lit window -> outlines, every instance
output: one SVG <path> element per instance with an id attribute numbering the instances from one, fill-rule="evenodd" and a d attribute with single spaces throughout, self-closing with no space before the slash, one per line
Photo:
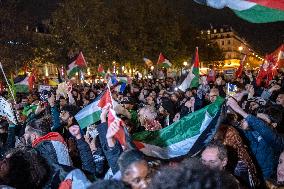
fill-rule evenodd
<path id="1" fill-rule="evenodd" d="M 222 29 L 221 27 L 220 32 L 223 32 L 223 28 Z"/>
<path id="2" fill-rule="evenodd" d="M 208 30 L 207 33 L 210 34 L 210 30 Z"/>
<path id="3" fill-rule="evenodd" d="M 203 31 L 201 29 L 201 34 L 203 34 Z"/>
<path id="4" fill-rule="evenodd" d="M 214 29 L 214 33 L 218 32 L 216 31 L 218 30 Z"/>

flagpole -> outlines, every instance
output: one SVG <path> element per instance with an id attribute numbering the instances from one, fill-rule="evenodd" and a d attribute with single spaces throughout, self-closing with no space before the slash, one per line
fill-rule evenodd
<path id="1" fill-rule="evenodd" d="M 3 69 L 2 63 L 0 61 L 0 67 L 3 74 L 6 82 L 10 91 L 10 92 L 15 104 L 16 104 L 16 100 L 15 99 L 14 94 L 8 81 L 5 73 Z"/>

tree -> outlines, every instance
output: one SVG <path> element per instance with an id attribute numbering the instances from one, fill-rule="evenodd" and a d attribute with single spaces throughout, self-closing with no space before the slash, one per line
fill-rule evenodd
<path id="1" fill-rule="evenodd" d="M 43 0 L 39 1 L 35 0 L 2 0 L 0 3 L 0 24 L 1 28 L 0 33 L 0 47 L 1 49 L 0 54 L 1 60 L 6 70 L 13 72 L 20 68 L 24 65 L 31 64 L 31 61 L 35 58 L 39 51 L 35 51 L 40 47 L 40 39 L 36 32 L 39 28 L 38 27 L 41 23 L 41 21 L 50 18 L 50 12 L 56 8 L 56 0 Z"/>
<path id="2" fill-rule="evenodd" d="M 121 64 L 130 62 L 132 66 L 141 67 L 145 67 L 142 58 L 145 57 L 156 60 L 161 51 L 174 63 L 180 60 L 180 57 L 188 54 L 187 45 L 182 39 L 181 21 L 180 16 L 171 6 L 168 1 L 162 0 L 151 1 L 149 0 L 123 0 L 119 1 L 81 0 L 69 0 L 64 2 L 63 6 L 54 14 L 53 21 L 53 33 L 63 46 L 70 48 L 78 48 L 84 51 L 89 61 L 95 64 L 101 63 L 109 65 L 114 60 Z"/>

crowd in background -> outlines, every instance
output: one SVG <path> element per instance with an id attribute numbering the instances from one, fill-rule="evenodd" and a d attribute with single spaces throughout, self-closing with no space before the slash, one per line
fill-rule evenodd
<path id="1" fill-rule="evenodd" d="M 216 79 L 209 81 L 206 76 L 200 76 L 200 85 L 195 88 L 190 88 L 183 92 L 178 90 L 179 82 L 173 78 L 151 79 L 133 79 L 122 94 L 111 89 L 113 100 L 117 102 L 114 110 L 123 121 L 130 136 L 141 131 L 155 131 L 164 128 L 194 112 L 199 110 L 212 103 L 218 98 L 224 98 L 226 108 L 224 118 L 213 139 L 205 148 L 193 157 L 184 157 L 166 161 L 145 156 L 142 152 L 132 147 L 123 148 L 114 136 L 119 130 L 117 122 L 107 125 L 107 116 L 110 106 L 104 107 L 100 115 L 100 121 L 82 130 L 74 117 L 79 111 L 94 101 L 106 88 L 106 83 L 98 83 L 90 85 L 73 85 L 68 88 L 67 95 L 63 96 L 55 89 L 44 94 L 48 96 L 45 102 L 42 98 L 43 93 L 34 92 L 27 94 L 17 94 L 17 103 L 13 104 L 18 116 L 18 123 L 14 124 L 3 116 L 0 120 L 0 151 L 2 158 L 0 162 L 0 185 L 13 188 L 123 188 L 139 189 L 144 188 L 162 189 L 205 188 L 272 188 L 284 186 L 284 74 L 280 70 L 273 79 L 268 82 L 264 79 L 258 86 L 256 82 L 257 72 L 246 70 L 240 78 L 228 78 L 221 74 L 216 75 Z M 234 84 L 236 90 L 232 96 L 228 95 L 228 84 Z"/>

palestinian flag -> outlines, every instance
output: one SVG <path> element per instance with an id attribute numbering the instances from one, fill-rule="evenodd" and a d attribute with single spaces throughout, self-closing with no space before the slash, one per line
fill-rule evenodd
<path id="1" fill-rule="evenodd" d="M 275 61 L 275 65 L 280 68 L 284 68 L 284 44 L 281 45 L 281 46 L 277 48 L 274 52 L 269 55 L 272 56 L 273 56 L 273 58 Z"/>
<path id="2" fill-rule="evenodd" d="M 28 93 L 30 88 L 29 85 L 29 76 L 25 75 L 21 75 L 23 76 L 19 76 L 14 79 L 14 87 L 16 92 L 19 93 Z"/>
<path id="3" fill-rule="evenodd" d="M 196 51 L 192 59 L 192 66 L 190 71 L 185 79 L 182 83 L 178 88 L 183 91 L 185 92 L 188 88 L 198 87 L 199 85 L 199 62 L 198 47 L 196 47 Z"/>
<path id="4" fill-rule="evenodd" d="M 120 127 L 118 131 L 115 135 L 114 138 L 116 138 L 119 142 L 121 145 L 125 146 L 126 144 L 126 132 L 128 132 L 124 130 L 126 129 L 123 125 L 123 121 L 119 118 L 117 117 L 116 112 L 112 109 L 110 109 L 108 115 L 108 127 L 116 120 L 117 120 Z"/>
<path id="5" fill-rule="evenodd" d="M 100 63 L 98 69 L 98 74 L 103 77 L 104 77 L 106 73 L 105 72 L 103 67 Z"/>
<path id="6" fill-rule="evenodd" d="M 167 59 L 165 57 L 162 53 L 160 53 L 157 63 L 157 65 L 163 67 L 168 68 L 172 66 L 172 63 Z"/>
<path id="7" fill-rule="evenodd" d="M 29 105 L 25 106 L 22 112 L 23 115 L 27 117 L 33 112 L 35 112 L 36 108 L 37 110 L 37 105 Z"/>
<path id="8" fill-rule="evenodd" d="M 284 1 L 282 0 L 194 0 L 195 2 L 209 6 L 217 9 L 221 9 L 227 7 L 233 10 L 236 15 L 250 22 L 255 23 L 266 23 L 271 22 L 284 21 Z"/>
<path id="9" fill-rule="evenodd" d="M 217 130 L 219 126 L 220 122 L 220 117 L 221 107 L 224 101 L 224 99 L 219 96 L 215 102 L 203 108 L 184 117 L 179 121 L 174 123 L 167 127 L 157 131 L 146 131 L 134 134 L 132 138 L 136 146 L 145 154 L 149 156 L 157 158 L 166 159 L 175 158 L 180 156 L 187 155 L 191 156 L 195 154 L 201 150 L 205 145 L 211 141 Z"/>
<path id="10" fill-rule="evenodd" d="M 79 124 L 79 126 L 83 129 L 100 120 L 101 110 L 104 107 L 109 103 L 112 104 L 110 93 L 109 89 L 107 89 L 99 95 L 94 101 L 94 102 L 90 104 L 84 108 L 75 115 L 75 118 Z"/>
<path id="11" fill-rule="evenodd" d="M 235 74 L 236 78 L 240 78 L 242 75 L 244 64 L 245 58 L 246 60 L 246 56 L 245 54 L 242 60 L 241 59 L 240 65 L 237 70 Z"/>
<path id="12" fill-rule="evenodd" d="M 199 85 L 199 58 L 198 51 L 198 47 L 196 47 L 196 50 L 195 55 L 193 61 L 194 59 L 194 63 L 192 69 L 191 68 L 192 73 L 194 76 L 193 80 L 191 82 L 190 88 L 194 87 L 198 87 Z"/>
<path id="13" fill-rule="evenodd" d="M 76 72 L 77 72 L 82 68 L 87 67 L 87 65 L 84 57 L 81 51 L 78 56 L 77 55 L 76 59 L 71 62 L 68 66 L 67 75 L 70 77 L 74 76 Z"/>

